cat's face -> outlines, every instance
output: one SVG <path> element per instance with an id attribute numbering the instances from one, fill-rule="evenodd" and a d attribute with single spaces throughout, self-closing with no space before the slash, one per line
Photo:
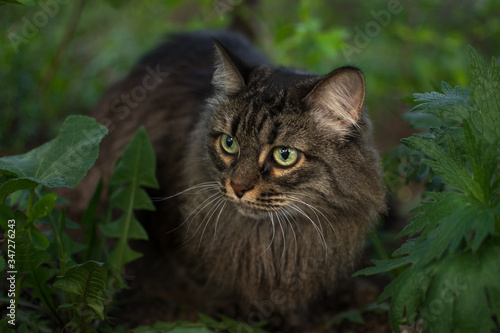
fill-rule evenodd
<path id="1" fill-rule="evenodd" d="M 292 199 L 299 200 L 305 186 L 309 186 L 321 174 L 320 167 L 315 164 L 317 144 L 310 135 L 312 128 L 311 124 L 304 120 L 304 115 L 299 114 L 297 109 L 286 102 L 281 105 L 275 101 L 264 102 L 255 96 L 243 94 L 228 99 L 226 103 L 218 105 L 213 114 L 207 144 L 210 158 L 217 171 L 215 176 L 219 186 L 220 193 L 243 214 L 254 217 L 267 216 L 267 212 L 271 212 L 293 204 Z"/>
<path id="2" fill-rule="evenodd" d="M 359 72 L 353 69 L 342 69 L 324 78 L 262 67 L 252 70 L 245 79 L 230 62 L 222 73 L 219 67 L 213 82 L 220 87 L 219 95 L 211 101 L 212 112 L 208 122 L 207 149 L 214 179 L 218 184 L 220 194 L 241 214 L 256 218 L 267 218 L 277 211 L 299 215 L 304 206 L 315 207 L 327 203 L 341 205 L 346 194 L 346 182 L 339 179 L 350 175 L 357 165 L 350 165 L 357 144 L 350 144 L 351 136 L 360 136 L 360 131 L 356 124 L 361 121 L 362 104 L 364 95 L 364 83 Z M 332 112 L 331 107 L 337 108 Z"/>

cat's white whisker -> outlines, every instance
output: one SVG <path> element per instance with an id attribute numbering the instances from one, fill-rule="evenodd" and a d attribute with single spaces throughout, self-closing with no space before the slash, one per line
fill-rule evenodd
<path id="1" fill-rule="evenodd" d="M 216 191 L 217 191 L 217 192 L 211 195 L 207 198 L 194 209 L 184 220 L 181 224 L 171 230 L 166 233 L 167 234 L 171 233 L 179 229 L 183 226 L 190 220 L 195 218 L 197 216 L 191 216 L 194 214 L 198 211 L 199 207 L 204 204 L 207 200 L 209 200 L 213 197 L 217 195 L 219 190 L 215 189 L 211 189 L 209 190 Z M 199 191 L 195 193 L 194 194 L 194 195 L 198 194 L 198 195 L 202 193 Z M 200 211 L 204 208 L 203 206 Z M 201 190 L 204 191 L 206 190 Z"/>
<path id="2" fill-rule="evenodd" d="M 201 246 L 204 234 L 212 217 L 219 207 L 224 203 L 224 199 L 223 198 L 219 198 L 219 200 L 215 203 L 213 207 L 211 207 L 207 214 L 202 221 L 195 234 L 196 235 L 199 229 L 203 224 L 206 219 L 205 226 L 204 228 L 203 228 L 197 250 L 196 252 L 198 252 Z"/>
<path id="3" fill-rule="evenodd" d="M 304 234 L 303 234 L 299 224 L 297 222 L 297 218 L 295 213 L 294 215 L 292 211 L 291 213 L 289 207 L 285 207 L 280 211 L 284 214 L 283 215 L 287 216 L 287 218 L 291 223 L 290 218 L 291 218 L 296 226 L 301 236 L 304 238 Z"/>
<path id="4" fill-rule="evenodd" d="M 328 249 L 328 248 L 324 235 L 321 230 L 315 222 L 299 207 L 295 204 L 290 204 L 289 207 L 293 209 L 302 215 L 311 222 L 316 231 L 317 232 L 321 242 L 325 251 L 325 255 L 327 255 Z"/>
<path id="5" fill-rule="evenodd" d="M 227 204 L 227 200 L 226 202 L 223 198 L 224 202 L 220 210 L 216 220 L 214 230 L 214 234 L 212 242 L 212 249 L 214 248 L 216 237 L 217 239 L 217 229 L 219 220 L 222 213 L 224 209 Z"/>
<path id="6" fill-rule="evenodd" d="M 173 195 L 166 197 L 151 197 L 151 202 L 156 202 L 168 200 L 195 189 L 201 188 L 203 187 L 217 189 L 218 183 L 214 181 L 209 181 L 211 182 L 205 182 L 197 184 Z"/>
<path id="7" fill-rule="evenodd" d="M 332 230 L 335 237 L 339 243 L 342 243 L 342 240 L 338 237 L 334 227 L 329 218 L 321 211 L 312 205 L 294 196 L 297 195 L 305 195 L 301 193 L 295 193 L 289 192 L 291 193 L 284 193 L 286 194 L 288 199 L 302 204 L 306 206 L 314 212 L 318 221 L 321 221 L 317 214 L 318 213 L 324 218 Z"/>
<path id="8" fill-rule="evenodd" d="M 317 214 L 318 213 L 324 218 L 332 230 L 338 242 L 341 243 L 341 239 L 338 238 L 337 234 L 333 225 L 325 214 L 318 209 L 312 205 L 307 203 L 302 200 L 292 196 L 287 196 L 288 199 L 302 204 L 304 205 L 313 211 L 319 223 L 321 220 Z M 321 222 L 320 225 L 322 226 Z"/>
<path id="9" fill-rule="evenodd" d="M 294 228 L 288 216 L 287 216 L 285 211 L 278 211 L 277 209 L 277 213 L 282 215 L 286 221 L 289 225 L 293 235 L 295 243 L 295 250 L 294 248 L 295 254 L 295 263 L 297 260 L 297 254 L 298 244 L 296 234 L 294 230 Z M 298 228 L 298 225 L 297 226 Z"/>
<path id="10" fill-rule="evenodd" d="M 188 238 L 189 230 L 193 222 L 198 214 L 200 214 L 206 207 L 215 202 L 214 206 L 215 205 L 221 203 L 219 202 L 225 200 L 221 197 L 217 197 L 211 200 L 201 208 L 196 208 L 194 212 L 197 211 L 196 215 L 193 216 L 190 220 L 188 227 L 186 228 L 186 232 L 185 236 L 187 239 L 179 246 L 183 246 L 194 238 L 204 223 L 207 217 L 210 213 L 214 207 L 211 207 L 208 212 L 208 213 L 199 224 L 198 226 L 192 235 Z M 210 198 L 218 194 L 218 193 L 214 194 Z M 203 202 L 205 202 L 210 199 L 207 199 Z M 199 205 L 201 206 L 203 203 Z M 187 220 L 183 223 L 187 222 Z"/>
<path id="11" fill-rule="evenodd" d="M 218 191 L 217 193 L 213 194 L 207 198 L 187 217 L 183 223 L 183 224 L 189 221 L 190 221 L 186 231 L 186 236 L 188 235 L 190 227 L 191 224 L 200 213 L 209 205 L 218 199 L 217 195 L 219 195 Z M 210 201 L 203 206 L 204 207 L 198 208 L 201 206 L 208 201 Z M 216 197 L 215 200 L 211 198 Z M 195 214 L 194 216 L 192 215 Z"/>
<path id="12" fill-rule="evenodd" d="M 283 241 L 283 248 L 282 255 L 280 260 L 282 263 L 284 256 L 285 258 L 286 248 L 286 238 L 284 229 L 279 216 L 275 209 L 274 213 L 276 214 L 276 219 L 280 227 L 282 233 Z"/>
<path id="13" fill-rule="evenodd" d="M 272 215 L 272 214 L 269 210 L 268 213 L 271 221 L 272 227 L 272 231 L 273 231 L 271 240 L 269 244 L 263 252 L 258 255 L 261 256 L 271 247 L 271 246 L 274 240 L 275 234 L 275 226 L 274 221 Z"/>

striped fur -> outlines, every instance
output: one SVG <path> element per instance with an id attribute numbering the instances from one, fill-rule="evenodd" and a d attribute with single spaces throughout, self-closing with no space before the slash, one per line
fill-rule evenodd
<path id="1" fill-rule="evenodd" d="M 207 283 L 209 290 L 226 292 L 243 310 L 270 299 L 276 311 L 283 313 L 308 304 L 318 296 L 332 293 L 339 277 L 351 270 L 362 247 L 366 233 L 373 228 L 378 213 L 384 209 L 384 195 L 377 154 L 371 146 L 370 122 L 363 108 L 364 82 L 361 72 L 353 68 L 343 68 L 324 76 L 303 73 L 296 70 L 274 66 L 242 36 L 227 32 L 202 32 L 174 36 L 140 60 L 129 76 L 112 88 L 94 110 L 95 117 L 110 128 L 110 134 L 102 141 L 100 156 L 85 181 L 73 194 L 74 209 L 82 211 L 92 194 L 89 190 L 102 177 L 107 181 L 112 173 L 112 167 L 138 127 L 144 125 L 153 143 L 157 157 L 157 175 L 162 189 L 153 195 L 169 196 L 169 200 L 158 202 L 156 215 L 142 220 L 149 232 L 153 245 L 163 246 L 177 258 L 179 254 L 168 244 L 184 244 L 180 249 L 197 269 L 195 275 Z M 132 104 L 123 98 L 142 85 L 151 68 L 165 73 L 155 89 L 148 90 L 145 99 Z M 281 167 L 273 157 L 274 148 L 289 147 L 298 151 L 298 160 L 290 167 Z M 227 154 L 221 146 L 221 134 L 231 136 L 239 145 L 238 155 Z M 165 267 L 169 276 L 181 270 L 176 267 Z M 235 189 L 247 189 L 239 199 Z M 141 268 L 138 274 L 150 274 Z"/>

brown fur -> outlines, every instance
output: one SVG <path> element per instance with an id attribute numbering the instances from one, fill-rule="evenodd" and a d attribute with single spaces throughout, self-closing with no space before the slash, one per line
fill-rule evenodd
<path id="1" fill-rule="evenodd" d="M 211 288 L 223 290 L 234 297 L 243 309 L 250 309 L 251 305 L 269 301 L 278 312 L 285 313 L 333 291 L 339 277 L 351 270 L 362 247 L 366 233 L 372 229 L 378 213 L 384 209 L 384 190 L 381 184 L 378 157 L 371 145 L 370 123 L 363 108 L 364 82 L 362 74 L 354 68 L 342 68 L 323 77 L 273 66 L 241 36 L 226 31 L 176 36 L 141 60 L 130 75 L 109 91 L 93 112 L 94 116 L 111 130 L 102 143 L 100 157 L 84 183 L 77 190 L 77 211 L 86 206 L 91 194 L 88 189 L 102 177 L 107 181 L 112 172 L 112 167 L 138 127 L 144 125 L 153 143 L 157 156 L 157 173 L 161 188 L 155 195 L 166 197 L 181 193 L 157 204 L 159 212 L 145 221 L 153 242 L 171 252 L 173 247 L 164 244 L 184 244 L 180 248 L 197 268 L 196 273 Z M 156 66 L 163 75 L 156 88 L 147 91 L 145 99 L 128 102 L 121 93 L 130 94 Z M 291 147 L 300 152 L 298 162 L 290 168 L 280 167 L 272 157 L 275 147 Z M 236 139 L 240 150 L 235 156 L 223 152 L 220 141 L 220 134 L 226 134 Z M 235 187 L 248 189 L 240 199 L 235 194 Z M 210 36 L 218 40 L 216 48 Z"/>

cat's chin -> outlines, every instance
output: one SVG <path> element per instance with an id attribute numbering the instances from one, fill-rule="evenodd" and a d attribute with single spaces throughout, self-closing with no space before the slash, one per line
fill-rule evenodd
<path id="1" fill-rule="evenodd" d="M 248 205 L 240 203 L 235 203 L 235 207 L 239 214 L 243 216 L 258 220 L 261 220 L 269 217 L 268 211 L 266 210 L 261 209 L 252 207 Z"/>

